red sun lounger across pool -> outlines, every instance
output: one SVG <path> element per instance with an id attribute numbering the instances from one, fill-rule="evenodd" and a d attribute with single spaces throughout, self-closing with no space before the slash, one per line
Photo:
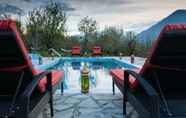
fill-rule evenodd
<path id="1" fill-rule="evenodd" d="M 75 46 L 73 47 L 72 48 L 72 56 L 80 56 L 81 54 L 81 47 L 79 46 Z"/>
<path id="2" fill-rule="evenodd" d="M 36 118 L 44 109 L 46 104 L 50 103 L 51 114 L 53 117 L 53 94 L 57 88 L 57 86 L 61 81 L 63 77 L 63 71 L 55 71 L 51 72 L 45 71 L 40 71 L 33 68 L 32 64 L 27 51 L 21 38 L 16 28 L 16 22 L 9 20 L 1 20 L 0 23 L 0 117 L 7 118 L 11 117 L 12 118 Z"/>
<path id="3" fill-rule="evenodd" d="M 134 108 L 138 112 L 140 117 L 143 118 L 186 118 L 186 24 L 171 24 L 164 27 L 158 38 L 154 43 L 147 58 L 145 63 L 141 69 L 136 71 L 130 70 L 111 70 L 110 73 L 113 77 L 114 82 L 122 92 L 124 101 L 123 104 L 124 116 L 126 116 L 126 102 L 128 101 Z"/>
<path id="4" fill-rule="evenodd" d="M 92 48 L 92 56 L 101 56 L 102 54 L 102 52 L 101 47 L 97 46 L 96 46 Z"/>

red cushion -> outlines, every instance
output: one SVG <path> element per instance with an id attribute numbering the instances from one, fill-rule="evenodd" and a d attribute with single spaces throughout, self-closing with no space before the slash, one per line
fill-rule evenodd
<path id="1" fill-rule="evenodd" d="M 114 69 L 110 71 L 110 73 L 116 80 L 116 81 L 120 83 L 120 85 L 122 85 L 123 87 L 124 81 L 124 71 L 121 69 Z M 137 81 L 133 76 L 129 76 L 129 81 L 130 85 L 129 85 L 132 90 L 136 90 L 135 89 L 137 86 Z M 140 72 L 140 69 L 134 69 L 132 70 L 138 73 Z"/>
<path id="2" fill-rule="evenodd" d="M 53 71 L 52 72 L 52 85 L 53 87 L 57 86 L 60 81 L 64 75 L 63 71 L 59 71 L 55 70 Z M 46 91 L 47 81 L 46 76 L 44 79 L 40 80 L 38 87 L 40 92 L 42 93 Z M 37 70 L 36 71 L 37 75 L 38 74 L 42 72 L 43 71 Z"/>
<path id="3" fill-rule="evenodd" d="M 72 54 L 75 55 L 79 55 L 81 51 L 81 48 L 78 46 L 76 46 L 72 48 Z"/>
<path id="4" fill-rule="evenodd" d="M 94 47 L 93 50 L 93 54 L 99 54 L 97 55 L 101 54 L 101 47 Z"/>

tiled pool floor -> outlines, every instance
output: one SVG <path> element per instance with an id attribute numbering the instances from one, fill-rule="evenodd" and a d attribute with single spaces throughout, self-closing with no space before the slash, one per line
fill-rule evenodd
<path id="1" fill-rule="evenodd" d="M 64 96 L 59 95 L 55 95 L 54 100 L 54 110 L 55 114 L 54 118 L 123 118 L 123 112 L 122 107 L 123 109 L 122 95 L 120 94 L 113 95 L 111 94 L 95 94 L 91 95 L 77 94 L 72 94 L 68 95 L 62 95 Z M 138 118 L 137 114 L 129 104 L 127 104 L 127 110 L 128 118 Z M 49 118 L 49 112 L 46 112 L 43 114 L 43 118 Z"/>

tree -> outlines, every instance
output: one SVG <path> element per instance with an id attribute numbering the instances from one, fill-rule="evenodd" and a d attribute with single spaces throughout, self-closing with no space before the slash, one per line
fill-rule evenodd
<path id="1" fill-rule="evenodd" d="M 61 4 L 57 4 L 51 0 L 51 2 L 47 5 L 45 7 L 41 7 L 37 9 L 35 9 L 29 13 L 29 17 L 27 25 L 28 42 L 30 46 L 36 49 L 42 49 L 46 50 L 50 48 L 58 48 L 60 47 L 63 40 L 64 40 L 66 31 L 65 27 L 66 21 L 66 15 L 61 6 L 62 6 Z"/>
<path id="2" fill-rule="evenodd" d="M 106 52 L 108 54 L 114 54 L 116 55 L 120 53 L 118 52 L 122 52 L 123 49 L 124 33 L 123 29 L 112 26 L 113 27 L 109 26 L 111 27 L 107 27 L 102 31 L 100 32 L 98 40 L 95 43 L 95 45 L 98 45 L 102 47 L 105 53 Z"/>
<path id="3" fill-rule="evenodd" d="M 84 36 L 83 41 L 83 46 L 84 50 L 87 49 L 87 45 L 88 45 L 90 39 L 92 39 L 96 37 L 97 29 L 99 28 L 97 28 L 98 26 L 97 21 L 92 19 L 93 18 L 90 18 L 87 16 L 85 17 L 79 22 L 78 26 L 78 30 L 83 33 Z"/>
<path id="4" fill-rule="evenodd" d="M 125 41 L 127 45 L 127 49 L 128 55 L 131 55 L 135 53 L 136 49 L 137 40 L 136 39 L 136 34 L 135 33 L 130 31 L 131 32 L 127 32 L 125 36 L 125 40 L 127 41 Z"/>
<path id="5" fill-rule="evenodd" d="M 15 20 L 18 32 L 20 33 L 22 38 L 24 38 L 24 33 L 23 26 L 21 22 L 22 21 L 15 19 L 17 20 Z"/>

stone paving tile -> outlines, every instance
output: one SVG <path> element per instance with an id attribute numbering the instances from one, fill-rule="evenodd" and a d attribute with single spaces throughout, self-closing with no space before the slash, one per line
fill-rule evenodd
<path id="1" fill-rule="evenodd" d="M 122 95 L 120 94 L 113 95 L 111 94 L 93 94 L 89 95 L 79 94 L 70 94 L 68 95 L 55 95 L 54 98 L 54 118 L 123 118 L 123 106 Z M 137 113 L 135 111 L 131 106 L 130 104 L 127 104 L 127 118 L 139 118 Z M 42 112 L 38 118 L 50 118 L 50 113 L 49 109 L 46 109 L 43 113 Z M 49 108 L 49 105 L 47 105 L 47 108 Z"/>
<path id="2" fill-rule="evenodd" d="M 122 95 L 120 94 L 113 95 L 111 94 L 95 94 L 91 95 L 77 94 L 68 94 L 70 95 L 65 95 L 63 96 L 59 95 L 55 95 L 54 100 L 54 108 L 55 114 L 54 118 L 123 118 L 122 99 Z M 131 104 L 127 104 L 128 109 L 127 107 L 128 118 L 138 118 L 137 114 L 134 110 L 130 105 Z M 44 118 L 49 118 L 45 116 Z"/>
<path id="3" fill-rule="evenodd" d="M 73 97 L 70 97 L 64 101 L 64 103 L 73 104 L 75 104 L 80 102 L 82 101 Z"/>
<path id="4" fill-rule="evenodd" d="M 55 105 L 55 111 L 60 112 L 60 111 L 64 111 L 70 109 L 72 109 L 74 105 L 72 104 L 57 104 L 59 105 Z"/>
<path id="5" fill-rule="evenodd" d="M 85 107 L 87 108 L 80 108 L 78 109 L 80 113 L 81 116 L 91 116 L 98 113 L 101 114 L 101 110 L 103 109 L 97 108 L 91 108 Z"/>
<path id="6" fill-rule="evenodd" d="M 99 105 L 94 101 L 90 98 L 87 99 L 81 102 L 78 106 L 81 108 L 96 108 L 94 109 L 99 108 Z"/>
<path id="7" fill-rule="evenodd" d="M 95 113 L 86 115 L 81 115 L 81 118 L 105 118 L 103 114 L 98 112 L 99 113 Z"/>
<path id="8" fill-rule="evenodd" d="M 82 99 L 86 99 L 90 97 L 89 96 L 85 94 L 76 94 L 72 96 L 72 97 L 82 100 Z"/>
<path id="9" fill-rule="evenodd" d="M 56 112 L 54 116 L 54 118 L 77 118 L 73 116 L 73 111 L 75 110 L 71 109 L 69 109 L 64 111 L 58 112 Z"/>

